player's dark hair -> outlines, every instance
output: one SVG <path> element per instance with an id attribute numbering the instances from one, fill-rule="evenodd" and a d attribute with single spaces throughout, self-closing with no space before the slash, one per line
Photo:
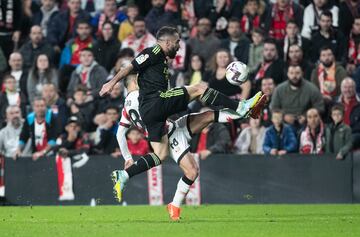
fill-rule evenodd
<path id="1" fill-rule="evenodd" d="M 320 14 L 320 18 L 323 16 L 329 17 L 329 18 L 333 19 L 333 16 L 330 10 L 325 10 Z"/>
<path id="2" fill-rule="evenodd" d="M 172 36 L 176 34 L 179 34 L 178 30 L 174 27 L 168 26 L 163 26 L 165 27 L 161 27 L 158 31 L 156 35 L 156 39 L 158 40 L 162 37 L 167 36 Z"/>

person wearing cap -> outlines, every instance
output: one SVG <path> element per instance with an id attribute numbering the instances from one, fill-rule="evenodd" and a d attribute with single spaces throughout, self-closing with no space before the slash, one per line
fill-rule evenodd
<path id="1" fill-rule="evenodd" d="M 63 157 L 70 157 L 83 153 L 88 153 L 90 149 L 90 142 L 89 135 L 81 130 L 80 121 L 76 116 L 71 116 L 67 121 L 65 128 L 65 133 L 59 136 L 56 143 L 57 143 L 59 151 L 59 154 Z"/>

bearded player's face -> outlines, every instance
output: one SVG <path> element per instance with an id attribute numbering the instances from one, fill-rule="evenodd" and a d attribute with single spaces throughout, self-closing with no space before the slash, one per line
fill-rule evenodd
<path id="1" fill-rule="evenodd" d="M 168 51 L 167 56 L 172 59 L 174 59 L 178 50 L 180 49 L 180 42 L 179 35 L 177 34 L 173 35 L 175 36 L 169 37 L 168 44 Z"/>

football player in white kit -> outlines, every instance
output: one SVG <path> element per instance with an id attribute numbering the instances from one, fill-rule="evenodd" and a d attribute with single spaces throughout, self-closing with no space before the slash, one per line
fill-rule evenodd
<path id="1" fill-rule="evenodd" d="M 180 206 L 189 191 L 190 187 L 197 177 L 198 175 L 198 166 L 192 155 L 189 151 L 190 147 L 189 143 L 192 137 L 192 135 L 200 132 L 212 122 L 218 122 L 225 123 L 229 121 L 229 120 L 240 119 L 239 115 L 229 109 L 224 109 L 217 111 L 207 111 L 202 113 L 190 114 L 183 116 L 175 121 L 167 120 L 167 127 L 169 143 L 170 156 L 180 167 L 184 171 L 184 176 L 179 180 L 173 200 L 167 207 L 171 220 L 179 220 L 180 216 Z M 135 126 L 144 132 L 145 136 L 147 134 L 145 126 L 141 119 L 139 111 L 139 105 L 138 98 L 139 94 L 136 75 L 132 74 L 126 78 L 125 83 L 128 93 L 127 98 L 126 96 L 119 127 L 117 133 L 117 140 L 119 144 L 122 155 L 125 160 L 125 169 L 133 164 L 134 162 L 128 148 L 125 134 L 131 126 Z M 112 174 L 112 178 L 114 182 L 114 191 L 116 194 L 116 170 Z"/>

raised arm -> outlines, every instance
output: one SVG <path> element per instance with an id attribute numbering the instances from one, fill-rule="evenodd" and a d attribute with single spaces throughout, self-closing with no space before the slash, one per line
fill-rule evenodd
<path id="1" fill-rule="evenodd" d="M 131 63 L 124 68 L 119 71 L 111 80 L 103 85 L 99 93 L 100 96 L 104 96 L 110 93 L 117 82 L 118 82 L 130 74 L 130 73 L 133 69 L 133 65 Z"/>

